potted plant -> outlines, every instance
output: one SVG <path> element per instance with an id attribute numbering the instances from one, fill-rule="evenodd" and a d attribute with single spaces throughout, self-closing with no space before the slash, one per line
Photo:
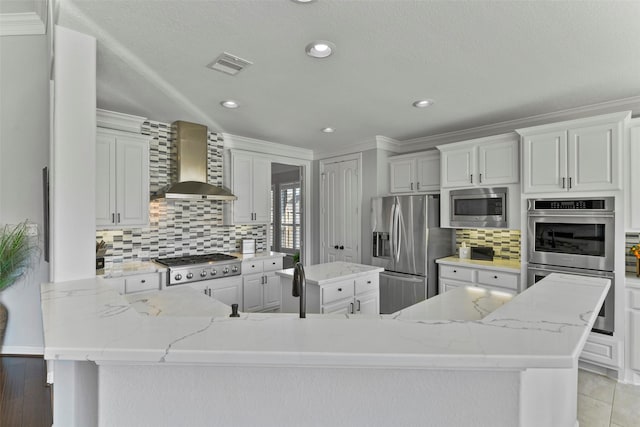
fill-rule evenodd
<path id="1" fill-rule="evenodd" d="M 29 224 L 25 221 L 16 225 L 6 225 L 0 228 L 0 292 L 12 285 L 23 275 L 29 266 L 34 252 L 37 246 L 28 235 L 27 230 Z M 7 321 L 7 309 L 0 302 L 0 344 L 2 343 Z"/>

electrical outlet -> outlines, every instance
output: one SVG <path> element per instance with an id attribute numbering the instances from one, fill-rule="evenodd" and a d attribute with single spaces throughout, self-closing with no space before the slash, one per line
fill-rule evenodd
<path id="1" fill-rule="evenodd" d="M 30 224 L 27 224 L 26 232 L 27 236 L 32 237 L 37 237 L 38 235 L 38 225 L 33 223 L 28 223 Z"/>

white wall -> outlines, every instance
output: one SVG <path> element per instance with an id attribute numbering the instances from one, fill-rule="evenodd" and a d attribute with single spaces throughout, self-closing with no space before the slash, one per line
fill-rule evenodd
<path id="1" fill-rule="evenodd" d="M 43 215 L 41 175 L 43 167 L 48 165 L 49 155 L 49 64 L 48 39 L 46 35 L 30 35 L 26 36 L 0 36 L 0 224 L 14 224 L 26 219 L 37 224 L 42 248 Z M 42 322 L 40 307 L 40 283 L 48 281 L 48 263 L 44 262 L 42 252 L 39 261 L 31 271 L 13 286 L 0 294 L 0 301 L 7 307 L 9 316 L 6 334 L 1 352 L 5 354 L 42 354 L 43 347 Z"/>

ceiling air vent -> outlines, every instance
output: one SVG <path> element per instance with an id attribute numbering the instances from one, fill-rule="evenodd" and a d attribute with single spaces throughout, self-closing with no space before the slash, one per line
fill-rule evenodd
<path id="1" fill-rule="evenodd" d="M 252 64 L 252 62 L 245 60 L 234 55 L 224 52 L 216 58 L 216 60 L 209 64 L 207 67 L 230 75 L 236 75 L 246 67 Z"/>

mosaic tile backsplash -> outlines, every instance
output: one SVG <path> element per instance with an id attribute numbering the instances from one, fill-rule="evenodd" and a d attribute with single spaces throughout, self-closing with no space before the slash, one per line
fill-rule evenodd
<path id="1" fill-rule="evenodd" d="M 640 233 L 626 233 L 625 240 L 625 271 L 631 273 L 636 273 L 636 258 L 630 251 L 631 246 L 635 245 L 640 243 Z"/>
<path id="2" fill-rule="evenodd" d="M 234 252 L 240 249 L 241 239 L 251 238 L 256 240 L 256 251 L 267 250 L 266 237 L 266 225 L 246 226 L 223 226 L 223 202 L 207 200 L 190 201 L 186 200 L 155 200 L 150 203 L 150 227 L 118 230 L 96 230 L 96 241 L 104 240 L 107 245 L 107 251 L 105 257 L 105 269 L 109 270 L 115 264 L 133 261 L 144 261 L 159 257 L 168 257 L 216 252 Z M 171 125 L 162 122 L 146 121 L 142 128 L 142 134 L 150 136 L 150 190 L 154 191 L 176 181 L 175 163 L 170 160 L 175 157 Z M 208 183 L 221 186 L 223 183 L 223 140 L 221 134 L 209 132 L 208 145 Z"/>
<path id="3" fill-rule="evenodd" d="M 520 260 L 521 231 L 517 230 L 502 230 L 474 229 L 456 229 L 456 249 L 460 248 L 463 241 L 470 247 L 492 247 L 494 250 L 494 259 L 521 261 Z"/>

